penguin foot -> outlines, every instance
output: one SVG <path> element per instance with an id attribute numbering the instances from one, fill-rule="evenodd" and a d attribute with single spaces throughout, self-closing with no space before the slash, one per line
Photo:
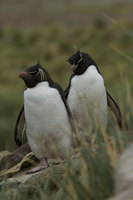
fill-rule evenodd
<path id="1" fill-rule="evenodd" d="M 78 152 L 76 150 L 71 157 L 71 159 L 76 159 L 77 157 Z"/>
<path id="2" fill-rule="evenodd" d="M 46 158 L 42 158 L 44 159 L 41 159 L 41 165 L 32 169 L 27 172 L 27 174 L 30 174 L 38 172 L 42 170 L 43 169 L 45 169 L 49 167 L 49 165 Z"/>

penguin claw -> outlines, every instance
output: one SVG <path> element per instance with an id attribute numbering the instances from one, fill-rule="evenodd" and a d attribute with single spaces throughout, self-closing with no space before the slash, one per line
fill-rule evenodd
<path id="1" fill-rule="evenodd" d="M 77 153 L 79 152 L 74 152 L 72 156 L 71 157 L 72 160 L 77 158 Z"/>
<path id="2" fill-rule="evenodd" d="M 38 172 L 49 167 L 49 165 L 46 158 L 42 158 L 44 159 L 41 159 L 41 165 L 32 169 L 27 172 L 27 174 L 30 174 Z"/>
<path id="3" fill-rule="evenodd" d="M 45 166 L 39 166 L 28 171 L 27 174 L 30 174 L 38 172 L 49 167 L 49 165 Z"/>

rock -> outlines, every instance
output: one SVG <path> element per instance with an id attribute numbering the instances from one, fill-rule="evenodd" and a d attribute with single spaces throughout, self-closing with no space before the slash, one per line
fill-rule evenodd
<path id="1" fill-rule="evenodd" d="M 10 155 L 12 153 L 8 151 L 1 151 L 0 154 L 0 161 L 5 157 Z"/>
<path id="2" fill-rule="evenodd" d="M 14 166 L 20 162 L 24 157 L 27 153 L 31 152 L 31 150 L 27 142 L 26 144 L 25 144 L 18 148 L 15 152 L 11 153 L 9 151 L 9 153 L 6 151 L 2 153 L 0 153 L 1 156 L 0 159 L 1 157 L 0 162 L 0 171 L 5 170 L 3 169 L 8 169 Z"/>
<path id="3" fill-rule="evenodd" d="M 31 152 L 30 152 L 22 159 L 20 163 L 19 163 L 13 167 L 7 170 L 4 170 L 0 172 L 0 189 L 2 190 L 3 186 L 4 188 L 4 192 L 5 196 L 9 195 L 12 199 L 16 199 L 17 196 L 18 200 L 20 196 L 25 198 L 23 199 L 26 199 L 27 195 L 30 199 L 34 196 L 39 195 L 45 190 L 49 191 L 48 198 L 49 200 L 51 199 L 55 199 L 55 196 L 61 196 L 61 191 L 60 191 L 58 178 L 63 178 L 65 175 L 65 173 L 71 166 L 74 167 L 75 171 L 78 173 L 81 168 L 79 159 L 77 159 L 67 162 L 58 162 L 60 161 L 54 159 L 48 160 L 50 167 L 39 172 L 31 174 L 26 174 L 29 169 L 29 166 L 33 168 L 33 165 L 38 164 L 32 159 L 35 155 Z"/>
<path id="4" fill-rule="evenodd" d="M 22 170 L 29 166 L 32 166 L 30 165 L 34 166 L 38 163 L 34 161 L 36 160 L 37 161 L 38 161 L 32 152 L 31 152 L 27 154 L 18 164 L 11 168 L 7 170 L 7 169 L 1 171 L 0 174 L 0 180 L 4 179 L 2 178 L 6 176 L 7 178 L 12 176 L 18 173 Z"/>
<path id="5" fill-rule="evenodd" d="M 120 158 L 116 167 L 115 180 L 115 194 L 113 198 L 107 199 L 110 200 L 133 200 L 133 144 L 131 144 L 124 152 L 120 157 Z"/>
<path id="6" fill-rule="evenodd" d="M 133 200 L 133 187 L 129 187 L 131 188 L 128 188 L 120 193 L 115 195 L 113 198 L 109 198 L 108 200 Z"/>
<path id="7" fill-rule="evenodd" d="M 58 189 L 58 187 L 55 180 L 54 179 L 54 172 L 52 168 L 53 167 L 50 167 L 46 169 L 41 171 L 34 174 L 19 185 L 18 190 L 20 193 L 21 194 L 25 194 L 27 196 L 32 196 L 34 192 L 34 194 L 39 194 L 44 188 L 45 183 L 47 183 L 47 186 L 51 192 L 59 190 Z M 64 167 L 65 164 L 62 164 L 54 167 L 59 169 L 58 170 L 60 174 L 61 175 L 65 174 L 64 173 L 65 168 Z"/>
<path id="8" fill-rule="evenodd" d="M 18 184 L 19 185 L 28 179 L 31 175 L 30 174 L 28 175 L 23 175 L 16 177 L 6 179 L 0 182 L 0 187 L 1 189 L 3 185 L 7 185 L 5 186 L 11 189 L 16 188 L 17 188 Z"/>

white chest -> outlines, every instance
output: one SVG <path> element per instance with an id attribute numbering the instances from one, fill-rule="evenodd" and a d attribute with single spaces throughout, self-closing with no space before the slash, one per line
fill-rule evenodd
<path id="1" fill-rule="evenodd" d="M 42 157 L 44 153 L 47 156 L 52 154 L 52 146 L 53 142 L 55 146 L 61 148 L 61 140 L 66 140 L 66 143 L 68 144 L 71 129 L 66 109 L 59 93 L 57 89 L 51 88 L 49 86 L 47 82 L 42 82 L 38 84 L 33 88 L 29 89 L 29 87 L 24 93 L 24 105 L 26 124 L 26 130 L 28 141 L 32 150 L 38 158 Z M 67 147 L 67 153 L 69 148 L 67 145 Z"/>
<path id="2" fill-rule="evenodd" d="M 71 81 L 71 85 L 68 97 L 68 103 L 73 114 L 74 118 L 77 123 L 77 125 L 82 131 L 86 131 L 91 127 L 92 129 L 92 120 L 96 120 L 95 121 L 98 125 L 99 121 L 98 123 L 99 120 L 103 125 L 106 129 L 107 123 L 107 101 L 106 92 L 104 84 L 104 81 L 102 77 L 97 71 L 95 67 L 96 66 L 90 66 L 86 71 L 84 74 L 77 76 L 73 77 Z"/>

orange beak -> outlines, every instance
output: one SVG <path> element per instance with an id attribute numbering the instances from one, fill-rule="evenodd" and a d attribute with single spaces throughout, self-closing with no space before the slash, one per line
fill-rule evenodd
<path id="1" fill-rule="evenodd" d="M 20 72 L 18 76 L 22 79 L 24 79 L 28 77 L 28 73 L 26 72 Z"/>
<path id="2" fill-rule="evenodd" d="M 73 65 L 75 64 L 71 65 L 71 67 L 70 67 L 72 71 L 75 71 L 77 67 L 77 65 Z"/>

